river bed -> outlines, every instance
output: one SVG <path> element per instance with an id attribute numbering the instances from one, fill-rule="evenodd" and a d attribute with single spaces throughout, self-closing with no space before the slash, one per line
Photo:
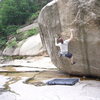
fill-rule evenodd
<path id="1" fill-rule="evenodd" d="M 100 100 L 100 80 L 98 79 L 89 78 L 72 76 L 62 73 L 53 65 L 48 57 L 44 58 L 45 57 L 39 57 L 34 58 L 27 59 L 11 61 L 11 62 L 3 64 L 0 65 L 0 100 Z M 54 78 L 80 78 L 80 81 L 74 85 L 73 86 L 63 85 L 48 85 L 45 83 L 49 80 L 53 79 Z"/>

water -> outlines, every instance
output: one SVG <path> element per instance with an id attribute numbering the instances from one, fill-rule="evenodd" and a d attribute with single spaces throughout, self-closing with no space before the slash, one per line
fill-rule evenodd
<path id="1" fill-rule="evenodd" d="M 45 61 L 37 63 L 37 65 L 36 65 L 36 61 L 35 64 L 32 63 L 31 65 L 35 65 L 37 66 L 40 65 L 41 65 L 38 69 L 38 67 L 24 66 L 26 67 L 18 66 L 8 66 L 0 67 L 0 100 L 66 100 L 67 97 L 68 99 L 69 100 L 100 100 L 100 80 L 81 78 L 81 81 L 75 85 L 74 86 L 70 86 L 62 85 L 64 86 L 58 85 L 54 86 L 49 86 L 43 83 L 49 79 L 56 78 L 71 78 L 71 76 L 61 73 L 56 69 L 54 68 L 56 67 L 51 67 L 51 70 L 50 67 L 50 62 L 48 62 L 47 67 L 45 63 L 45 68 L 43 68 L 44 63 L 42 63 L 47 61 L 45 59 Z M 18 60 L 17 63 L 18 65 Z M 21 63 L 22 65 L 22 60 Z M 30 64 L 29 61 L 28 63 Z M 26 63 L 25 64 L 26 66 Z"/>
<path id="2" fill-rule="evenodd" d="M 60 74 L 58 73 L 60 72 L 56 72 L 56 70 L 55 69 L 49 70 L 51 69 L 47 70 L 49 69 L 43 69 L 42 67 L 42 70 L 39 68 L 22 67 L 18 66 L 20 67 L 16 66 L 18 67 L 10 66 L 3 66 L 5 67 L 1 67 L 0 70 L 0 100 L 31 100 L 31 98 L 29 97 L 36 98 L 34 95 L 36 91 L 39 92 L 40 90 L 40 89 L 38 90 L 36 86 L 40 86 L 42 82 L 41 81 L 41 80 L 48 79 L 54 77 L 55 74 L 55 77 L 57 73 Z M 38 100 L 40 99 L 41 100 L 40 97 L 39 98 L 37 93 Z M 63 76 L 63 74 L 60 75 Z"/>

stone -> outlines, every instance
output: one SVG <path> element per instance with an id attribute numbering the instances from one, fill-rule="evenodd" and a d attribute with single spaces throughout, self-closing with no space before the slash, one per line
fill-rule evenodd
<path id="1" fill-rule="evenodd" d="M 13 53 L 14 56 L 20 55 L 20 50 L 21 46 L 25 43 L 25 40 L 23 40 L 17 43 L 17 47 L 15 49 Z"/>
<path id="2" fill-rule="evenodd" d="M 3 51 L 3 53 L 1 54 L 8 56 L 12 56 L 14 51 L 16 47 L 16 42 L 15 44 L 16 38 L 15 37 L 11 38 L 13 37 L 10 37 L 6 44 L 7 45 Z"/>
<path id="3" fill-rule="evenodd" d="M 23 44 L 20 49 L 20 51 L 19 55 L 24 55 L 22 56 L 26 55 L 28 56 L 29 55 L 37 55 L 43 52 L 44 51 L 40 37 L 39 33 L 38 35 L 33 36 L 27 39 Z"/>
<path id="4" fill-rule="evenodd" d="M 10 47 L 12 48 L 6 47 L 3 51 L 3 55 L 8 56 L 12 56 L 15 49 L 15 48 Z"/>
<path id="5" fill-rule="evenodd" d="M 100 51 L 99 53 L 100 49 L 100 0 L 53 0 L 53 1 L 47 4 L 41 11 L 38 18 L 38 23 L 40 28 L 41 34 L 40 34 L 43 45 L 45 46 L 50 57 L 54 65 L 62 71 L 70 74 L 77 75 L 83 75 L 96 76 L 100 77 Z M 56 38 L 54 37 L 62 36 L 62 38 L 67 39 L 68 39 L 70 35 L 70 31 L 69 30 L 70 28 L 74 29 L 74 39 L 70 42 L 69 46 L 69 50 L 74 56 L 76 63 L 75 65 L 71 65 L 68 59 L 67 59 L 63 57 L 59 57 L 58 54 L 59 48 L 56 47 L 54 43 L 55 43 L 54 39 Z"/>
<path id="6" fill-rule="evenodd" d="M 43 53 L 44 51 L 45 53 L 45 50 L 42 45 L 41 38 L 40 40 L 40 35 L 39 34 L 32 36 L 28 38 L 25 40 L 23 40 L 16 44 L 18 45 L 15 47 L 6 47 L 3 51 L 3 55 L 10 56 L 29 56 L 42 55 Z"/>

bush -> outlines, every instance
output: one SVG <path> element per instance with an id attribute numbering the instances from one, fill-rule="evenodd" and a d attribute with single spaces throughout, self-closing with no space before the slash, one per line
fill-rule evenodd
<path id="1" fill-rule="evenodd" d="M 34 35 L 38 34 L 39 32 L 39 28 L 34 28 L 27 31 L 23 32 L 18 33 L 20 32 L 18 32 L 16 35 L 17 42 L 18 41 L 22 41 L 20 40 L 26 39 L 31 36 Z"/>
<path id="2" fill-rule="evenodd" d="M 14 25 L 11 25 L 7 26 L 5 30 L 4 30 L 7 35 L 14 34 L 12 35 L 16 34 L 16 30 L 17 30 L 19 26 Z"/>
<path id="3" fill-rule="evenodd" d="M 23 39 L 25 39 L 33 35 L 35 35 L 39 33 L 39 32 L 38 28 L 34 28 L 34 29 L 29 30 L 24 33 L 21 34 L 24 34 L 22 38 Z"/>
<path id="4" fill-rule="evenodd" d="M 32 14 L 31 18 L 29 19 L 34 20 L 38 17 L 39 14 L 39 11 L 35 12 L 37 13 Z"/>
<path id="5" fill-rule="evenodd" d="M 33 28 L 35 29 L 28 30 L 27 33 L 26 31 L 27 37 L 31 37 L 30 36 L 38 34 L 39 32 L 38 28 Z"/>
<path id="6" fill-rule="evenodd" d="M 4 47 L 6 43 L 6 38 L 2 36 L 0 38 L 0 48 Z"/>
<path id="7" fill-rule="evenodd" d="M 36 11 L 38 12 L 33 13 L 28 19 L 26 23 L 30 24 L 33 23 L 34 20 L 37 19 L 40 11 Z"/>
<path id="8" fill-rule="evenodd" d="M 13 48 L 17 46 L 17 43 L 16 38 L 13 38 L 13 39 L 7 42 L 6 44 L 8 48 Z"/>

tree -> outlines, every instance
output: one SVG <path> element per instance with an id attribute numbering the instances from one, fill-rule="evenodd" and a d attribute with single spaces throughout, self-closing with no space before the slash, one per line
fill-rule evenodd
<path id="1" fill-rule="evenodd" d="M 7 35 L 9 30 L 10 30 L 11 34 L 12 34 L 14 30 L 13 30 L 12 26 L 13 27 L 17 28 L 15 27 L 18 26 L 25 24 L 28 18 L 34 14 L 32 13 L 35 13 L 43 7 L 48 1 L 46 0 L 2 0 L 0 3 L 0 25 L 2 25 L 1 30 L 0 28 L 0 33 L 2 29 L 3 31 L 3 32 L 5 35 L 5 36 Z M 11 31 L 12 29 L 12 33 Z M 3 29 L 2 28 L 3 26 Z"/>
<path id="2" fill-rule="evenodd" d="M 26 1 L 27 0 L 4 0 L 2 4 L 1 12 L 1 16 L 2 24 L 5 25 L 20 25 L 24 24 L 26 20 L 30 15 L 29 8 L 28 10 L 28 5 Z"/>

